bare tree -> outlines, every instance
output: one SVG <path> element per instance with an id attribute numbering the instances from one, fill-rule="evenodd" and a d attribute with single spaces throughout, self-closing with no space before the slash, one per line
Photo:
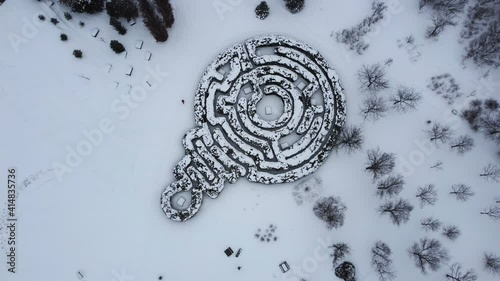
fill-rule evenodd
<path id="1" fill-rule="evenodd" d="M 372 249 L 372 265 L 377 273 L 380 281 L 392 280 L 396 277 L 391 256 L 392 252 L 388 245 L 381 241 L 377 241 Z"/>
<path id="2" fill-rule="evenodd" d="M 393 95 L 390 99 L 393 109 L 399 112 L 406 112 L 415 109 L 417 104 L 419 103 L 422 97 L 421 93 L 412 88 L 404 86 L 400 86 L 397 91 L 395 95 Z"/>
<path id="3" fill-rule="evenodd" d="M 431 217 L 428 217 L 421 220 L 421 222 L 422 228 L 426 231 L 437 231 L 441 226 L 441 222 L 437 219 L 435 219 Z"/>
<path id="4" fill-rule="evenodd" d="M 365 169 L 373 174 L 373 180 L 377 179 L 384 175 L 389 174 L 394 169 L 395 165 L 395 156 L 393 153 L 389 153 L 381 152 L 379 148 L 368 150 L 367 155 L 368 160 L 366 164 L 367 166 Z"/>
<path id="5" fill-rule="evenodd" d="M 442 264 L 446 262 L 450 259 L 447 249 L 444 248 L 439 241 L 435 239 L 430 239 L 425 237 L 414 243 L 408 250 L 409 255 L 413 259 L 416 266 L 420 269 L 423 274 L 427 274 L 428 270 L 435 271 L 439 270 Z"/>
<path id="6" fill-rule="evenodd" d="M 438 161 L 433 165 L 430 167 L 437 170 L 443 170 L 443 163 L 442 161 Z"/>
<path id="7" fill-rule="evenodd" d="M 442 235 L 452 241 L 456 240 L 460 234 L 460 231 L 458 227 L 453 225 L 451 225 L 443 228 Z"/>
<path id="8" fill-rule="evenodd" d="M 466 201 L 475 194 L 471 189 L 471 187 L 464 184 L 456 184 L 452 186 L 452 190 L 450 193 L 450 194 L 455 196 L 457 200 L 462 201 Z"/>
<path id="9" fill-rule="evenodd" d="M 411 211 L 413 210 L 413 206 L 407 201 L 403 199 L 400 199 L 396 201 L 391 201 L 387 202 L 379 207 L 379 211 L 381 215 L 388 213 L 392 221 L 395 224 L 399 226 L 401 223 L 405 223 L 409 220 Z"/>
<path id="10" fill-rule="evenodd" d="M 386 178 L 382 180 L 379 181 L 377 185 L 377 190 L 376 194 L 381 198 L 386 197 L 394 197 L 399 194 L 402 190 L 405 183 L 403 176 L 399 174 L 395 175 L 390 175 Z"/>
<path id="11" fill-rule="evenodd" d="M 479 175 L 484 178 L 487 182 L 488 181 L 500 182 L 500 166 L 493 164 L 489 163 L 486 167 L 483 168 L 483 172 Z"/>
<path id="12" fill-rule="evenodd" d="M 498 144 L 500 144 L 500 112 L 487 114 L 481 118 L 480 119 L 479 123 L 482 131 L 486 139 L 490 139 Z M 499 39 L 500 41 L 500 36 Z M 499 53 L 500 55 L 500 50 Z"/>
<path id="13" fill-rule="evenodd" d="M 417 191 L 416 197 L 420 200 L 420 204 L 421 208 L 425 206 L 426 205 L 434 205 L 437 201 L 437 192 L 434 185 L 433 184 L 429 184 L 423 187 L 419 187 Z"/>
<path id="14" fill-rule="evenodd" d="M 371 65 L 363 65 L 362 68 L 358 71 L 357 75 L 360 83 L 361 83 L 361 90 L 368 92 L 377 92 L 389 88 L 389 81 L 385 77 L 385 71 L 383 67 L 380 63 L 375 63 Z"/>
<path id="15" fill-rule="evenodd" d="M 426 38 L 433 38 L 438 37 L 440 33 L 444 30 L 446 26 L 454 26 L 457 24 L 454 20 L 453 22 L 453 17 L 449 12 L 445 11 L 437 11 L 432 14 L 431 21 L 432 21 L 432 25 L 428 27 L 425 34 Z"/>
<path id="16" fill-rule="evenodd" d="M 474 146 L 474 139 L 471 137 L 467 135 L 463 135 L 451 141 L 451 149 L 456 149 L 458 153 L 458 154 L 462 155 L 471 150 Z"/>
<path id="17" fill-rule="evenodd" d="M 462 265 L 458 263 L 454 263 L 450 268 L 450 272 L 446 274 L 446 279 L 449 281 L 475 281 L 478 279 L 478 275 L 476 273 L 474 269 L 469 269 L 465 272 L 466 273 L 462 272 Z"/>
<path id="18" fill-rule="evenodd" d="M 450 127 L 446 125 L 443 125 L 439 123 L 435 123 L 431 129 L 427 131 L 428 134 L 430 138 L 430 141 L 437 142 L 445 143 L 451 139 L 452 135 L 452 131 Z"/>
<path id="19" fill-rule="evenodd" d="M 337 148 L 345 150 L 349 154 L 350 154 L 357 150 L 361 149 L 363 145 L 364 139 L 361 128 L 356 126 L 345 126 L 342 130 L 338 138 L 336 145 Z"/>
<path id="20" fill-rule="evenodd" d="M 329 196 L 331 197 L 324 197 L 319 199 L 315 204 L 313 208 L 313 211 L 315 215 L 326 223 L 329 229 L 342 227 L 344 223 L 345 213 L 347 207 L 342 201 L 339 197 Z"/>
<path id="21" fill-rule="evenodd" d="M 333 248 L 333 253 L 329 255 L 332 257 L 333 257 L 333 266 L 334 268 L 338 265 L 340 261 L 350 254 L 350 247 L 345 243 L 336 243 L 329 247 L 329 248 Z"/>
<path id="22" fill-rule="evenodd" d="M 496 20 L 491 22 L 488 26 L 489 27 L 476 38 L 470 41 L 468 46 L 465 49 L 465 54 L 463 60 L 472 59 L 475 64 L 479 66 L 483 66 L 483 65 L 496 67 L 500 67 L 500 44 L 498 44 L 500 37 L 500 21 Z"/>
<path id="23" fill-rule="evenodd" d="M 387 107 L 383 98 L 375 95 L 370 95 L 372 96 L 367 97 L 363 102 L 360 113 L 364 117 L 365 121 L 366 119 L 375 121 L 385 116 L 387 111 Z"/>
<path id="24" fill-rule="evenodd" d="M 495 221 L 499 221 L 500 219 L 500 206 L 496 205 L 495 206 L 491 206 L 488 208 L 483 210 L 483 211 L 479 213 L 488 216 Z"/>
<path id="25" fill-rule="evenodd" d="M 491 273 L 500 275 L 500 256 L 498 256 L 492 253 L 484 253 L 483 261 L 483 265 L 485 270 L 491 272 Z"/>

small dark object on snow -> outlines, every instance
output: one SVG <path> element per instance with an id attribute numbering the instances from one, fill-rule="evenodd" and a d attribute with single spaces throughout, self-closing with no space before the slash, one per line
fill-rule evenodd
<path id="1" fill-rule="evenodd" d="M 241 266 L 238 266 L 237 269 L 240 270 L 241 270 Z"/>
<path id="2" fill-rule="evenodd" d="M 85 25 L 86 24 L 82 21 L 79 22 L 80 27 L 82 27 L 82 29 Z"/>
<path id="3" fill-rule="evenodd" d="M 242 247 L 241 249 L 240 247 L 236 254 L 236 257 L 239 257 L 242 251 Z"/>
<path id="4" fill-rule="evenodd" d="M 60 22 L 55 18 L 51 18 L 50 21 L 52 23 L 55 25 L 56 25 Z"/>
<path id="5" fill-rule="evenodd" d="M 46 19 L 45 16 L 40 14 L 38 17 L 41 21 L 44 21 Z"/>
<path id="6" fill-rule="evenodd" d="M 279 263 L 280 270 L 281 268 L 282 273 L 285 273 L 290 270 L 290 267 L 286 261 L 282 262 L 280 265 Z"/>
<path id="7" fill-rule="evenodd" d="M 157 278 L 160 280 L 164 279 L 163 278 L 161 275 Z"/>
<path id="8" fill-rule="evenodd" d="M 426 122 L 427 124 L 431 124 L 433 122 L 431 120 L 427 120 Z"/>
<path id="9" fill-rule="evenodd" d="M 76 58 L 82 58 L 83 54 L 81 50 L 75 50 L 74 49 L 73 54 Z"/>
<path id="10" fill-rule="evenodd" d="M 337 277 L 346 281 L 355 281 L 355 266 L 350 262 L 346 262 L 348 261 L 344 262 L 335 268 L 335 274 Z"/>
<path id="11" fill-rule="evenodd" d="M 71 20 L 73 18 L 71 14 L 67 12 L 66 13 L 65 11 L 64 16 L 66 19 L 67 20 Z"/>
<path id="12" fill-rule="evenodd" d="M 115 53 L 119 54 L 125 51 L 125 48 L 119 41 L 115 40 L 111 40 L 110 43 L 110 47 Z"/>
<path id="13" fill-rule="evenodd" d="M 229 258 L 234 252 L 229 246 L 224 252 Z"/>
<path id="14" fill-rule="evenodd" d="M 181 100 L 182 104 L 185 104 L 185 100 L 183 99 Z"/>
<path id="15" fill-rule="evenodd" d="M 61 33 L 60 38 L 62 41 L 67 41 L 68 38 L 66 34 L 62 34 Z"/>

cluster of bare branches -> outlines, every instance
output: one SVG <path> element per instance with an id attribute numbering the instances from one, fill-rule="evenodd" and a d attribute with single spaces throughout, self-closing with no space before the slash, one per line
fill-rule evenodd
<path id="1" fill-rule="evenodd" d="M 378 275 L 380 281 L 393 280 L 396 276 L 395 271 L 393 268 L 393 264 L 391 256 L 392 252 L 389 246 L 385 243 L 381 241 L 377 241 L 372 249 L 372 265 Z"/>
<path id="2" fill-rule="evenodd" d="M 331 257 L 333 257 L 333 268 L 334 268 L 339 264 L 341 260 L 345 259 L 350 253 L 350 248 L 348 244 L 344 243 L 336 243 L 329 247 L 333 249 L 333 253 L 330 254 Z"/>
<path id="3" fill-rule="evenodd" d="M 474 146 L 474 139 L 471 137 L 467 135 L 462 135 L 455 139 L 451 142 L 451 149 L 452 149 L 456 150 L 459 155 L 462 155 L 471 150 Z"/>
<path id="4" fill-rule="evenodd" d="M 439 240 L 438 240 L 425 237 L 414 243 L 408 250 L 409 255 L 413 259 L 416 266 L 420 269 L 422 273 L 426 274 L 429 270 L 436 271 L 440 269 L 443 263 L 446 263 L 450 258 L 447 249 L 442 246 Z"/>
<path id="5" fill-rule="evenodd" d="M 440 123 L 435 123 L 432 127 L 431 129 L 427 130 L 427 132 L 429 136 L 431 142 L 439 143 L 445 143 L 449 141 L 452 137 L 453 133 L 451 129 L 448 125 L 444 125 Z"/>
<path id="6" fill-rule="evenodd" d="M 382 176 L 386 175 L 393 171 L 395 164 L 395 155 L 392 153 L 386 153 L 381 151 L 379 148 L 368 150 L 367 155 L 368 160 L 366 164 L 365 170 L 372 173 L 373 177 L 373 180 L 376 180 Z"/>
<path id="7" fill-rule="evenodd" d="M 336 149 L 342 149 L 349 154 L 361 149 L 363 145 L 364 141 L 364 137 L 363 137 L 361 128 L 356 126 L 351 125 L 349 126 L 345 126 L 342 130 L 337 140 L 336 145 Z"/>
<path id="8" fill-rule="evenodd" d="M 421 93 L 414 89 L 406 86 L 400 86 L 397 90 L 395 94 L 390 98 L 390 102 L 392 102 L 392 108 L 396 111 L 403 113 L 412 110 L 414 110 L 422 98 Z"/>
<path id="9" fill-rule="evenodd" d="M 389 201 L 385 203 L 379 207 L 379 211 L 381 215 L 388 214 L 390 218 L 393 223 L 399 226 L 400 224 L 408 222 L 410 215 L 411 211 L 413 210 L 413 206 L 406 200 L 402 199 L 400 199 L 393 201 Z"/>
<path id="10" fill-rule="evenodd" d="M 395 174 L 397 175 L 390 175 L 384 179 L 380 180 L 377 184 L 377 189 L 376 194 L 381 198 L 387 197 L 392 198 L 398 195 L 402 190 L 405 183 L 403 176 L 399 174 Z"/>
<path id="11" fill-rule="evenodd" d="M 482 177 L 487 181 L 496 182 L 500 182 L 500 166 L 495 164 L 493 164 L 491 163 L 484 167 L 482 173 L 479 175 Z"/>
<path id="12" fill-rule="evenodd" d="M 458 227 L 453 225 L 451 225 L 443 228 L 442 235 L 452 241 L 456 240 L 460 234 L 460 231 Z"/>
<path id="13" fill-rule="evenodd" d="M 421 224 L 422 228 L 426 231 L 435 231 L 439 230 L 442 224 L 438 219 L 435 219 L 431 217 L 428 217 L 421 220 Z"/>
<path id="14" fill-rule="evenodd" d="M 464 184 L 456 184 L 452 186 L 452 191 L 449 193 L 454 196 L 455 196 L 457 200 L 462 201 L 466 201 L 471 197 L 475 194 L 474 193 L 471 189 L 471 187 Z"/>
<path id="15" fill-rule="evenodd" d="M 422 209 L 425 205 L 434 205 L 437 201 L 437 191 L 434 185 L 432 184 L 428 184 L 428 185 L 421 187 L 418 188 L 416 196 L 420 201 L 420 205 Z"/>
<path id="16" fill-rule="evenodd" d="M 454 263 L 450 268 L 450 272 L 446 274 L 446 280 L 451 281 L 475 281 L 478 279 L 478 275 L 476 273 L 474 269 L 469 269 L 464 272 L 462 270 L 462 265 L 458 263 Z"/>

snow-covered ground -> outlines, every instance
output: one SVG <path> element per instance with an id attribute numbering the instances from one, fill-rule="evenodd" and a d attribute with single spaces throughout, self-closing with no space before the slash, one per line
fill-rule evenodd
<path id="1" fill-rule="evenodd" d="M 367 0 L 308 0 L 304 11 L 294 15 L 287 11 L 281 1 L 268 1 L 272 12 L 264 22 L 254 17 L 254 8 L 260 1 L 199 0 L 195 1 L 173 0 L 176 20 L 167 43 L 157 44 L 141 22 L 129 28 L 126 36 L 119 36 L 109 25 L 106 13 L 95 16 L 77 15 L 70 22 L 63 18 L 64 9 L 56 3 L 51 11 L 44 2 L 28 0 L 7 0 L 0 8 L 0 148 L 1 202 L 7 202 L 7 168 L 17 167 L 17 261 L 15 274 L 9 273 L 6 257 L 8 251 L 6 221 L 0 224 L 2 250 L 0 280 L 78 280 L 76 272 L 80 270 L 86 281 L 157 280 L 160 275 L 166 280 L 296 280 L 301 274 L 305 280 L 335 280 L 328 246 L 336 242 L 348 242 L 353 250 L 350 259 L 356 266 L 358 280 L 378 280 L 371 266 L 371 248 L 376 240 L 382 240 L 391 247 L 398 280 L 444 280 L 447 266 L 423 276 L 406 253 L 412 243 L 425 236 L 439 239 L 450 252 L 451 260 L 477 270 L 480 280 L 499 280 L 481 269 L 484 251 L 500 254 L 500 224 L 480 215 L 481 210 L 493 204 L 500 191 L 498 183 L 488 183 L 479 177 L 482 167 L 489 163 L 498 163 L 495 146 L 470 130 L 464 121 L 449 113 L 469 103 L 471 91 L 498 98 L 500 87 L 500 71 L 492 69 L 487 79 L 481 78 L 486 71 L 461 62 L 463 46 L 458 43 L 459 26 L 445 30 L 437 41 L 425 39 L 424 34 L 430 16 L 419 12 L 416 1 L 392 1 L 387 18 L 370 37 L 370 48 L 361 56 L 345 50 L 331 34 L 358 23 L 371 9 Z M 322 53 L 340 76 L 347 102 L 347 124 L 362 125 L 365 138 L 364 149 L 353 154 L 333 153 L 316 173 L 308 178 L 320 178 L 322 187 L 316 189 L 324 196 L 340 196 L 348 207 L 344 226 L 330 231 L 313 213 L 310 199 L 298 206 L 293 195 L 295 183 L 264 185 L 241 179 L 227 186 L 216 200 L 206 198 L 201 211 L 191 220 L 181 223 L 170 221 L 160 209 L 160 196 L 165 186 L 173 181 L 172 168 L 183 157 L 182 136 L 194 126 L 193 105 L 195 92 L 204 70 L 217 54 L 234 44 L 260 34 L 281 34 L 304 41 Z M 390 95 L 399 84 L 419 89 L 424 97 L 416 110 L 402 115 L 393 113 L 375 122 L 364 121 L 358 112 L 365 94 L 360 92 L 356 72 L 362 65 L 394 59 L 386 72 L 392 87 L 386 94 Z M 383 151 L 395 153 L 398 160 L 395 168 L 405 175 L 406 186 L 400 195 L 415 206 L 408 223 L 398 227 L 376 211 L 382 200 L 375 196 L 376 187 L 370 175 L 365 172 L 366 150 L 378 146 Z M 444 145 L 437 147 L 424 145 L 428 119 L 451 125 L 457 135 L 467 133 L 474 137 L 476 144 L 472 152 L 459 156 Z M 464 94 L 451 105 L 427 88 L 430 77 L 449 72 L 459 83 Z M 446 225 L 457 225 L 462 233 L 455 242 L 444 239 L 440 233 L 424 233 L 419 221 L 428 215 L 438 218 Z M 415 194 L 418 186 L 436 184 L 439 199 L 436 205 L 420 208 Z M 475 196 L 464 204 L 448 195 L 452 184 L 463 183 L 472 186 Z M 276 225 L 276 241 L 262 242 L 254 237 L 258 230 L 265 231 L 271 224 Z M 127 57 L 113 53 L 108 45 L 111 39 L 119 39 L 128 51 Z M 398 48 L 398 42 L 410 34 L 414 35 L 417 48 Z M 145 89 L 139 101 L 127 98 L 128 85 Z M 244 249 L 239 257 L 227 257 L 223 252 L 227 247 Z M 284 275 L 277 265 L 286 260 L 293 269 Z M 429 168 L 439 159 L 445 164 L 442 172 Z M 74 48 L 84 51 L 81 61 L 72 56 Z M 86 138 L 98 131 L 100 135 L 91 145 Z M 136 39 L 145 41 L 142 49 L 135 49 Z M 60 22 L 56 27 L 47 20 L 57 16 Z M 95 27 L 101 30 L 95 39 L 90 34 Z M 59 40 L 60 33 L 68 34 L 68 42 Z M 47 19 L 41 24 L 38 14 L 45 14 Z M 125 74 L 130 66 L 134 68 L 130 77 Z M 147 52 L 153 53 L 150 62 L 145 59 Z M 85 28 L 78 27 L 79 20 L 85 21 Z M 7 217 L 2 209 L 2 221 Z"/>

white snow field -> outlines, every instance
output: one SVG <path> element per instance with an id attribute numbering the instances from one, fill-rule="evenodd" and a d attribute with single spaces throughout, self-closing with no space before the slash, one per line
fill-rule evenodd
<path id="1" fill-rule="evenodd" d="M 148 280 L 186 281 L 205 280 L 336 280 L 328 246 L 343 241 L 351 245 L 351 255 L 346 259 L 355 265 L 357 280 L 379 280 L 371 264 L 371 249 L 379 239 L 390 245 L 397 281 L 444 280 L 451 264 L 459 261 L 465 269 L 474 268 L 481 281 L 499 280 L 499 276 L 483 270 L 483 253 L 490 252 L 500 255 L 500 224 L 479 213 L 493 204 L 500 193 L 499 183 L 485 181 L 478 175 L 488 163 L 499 163 L 496 146 L 471 130 L 461 118 L 450 113 L 454 109 L 459 111 L 473 99 L 469 94 L 500 98 L 500 70 L 491 69 L 486 79 L 482 77 L 489 68 L 479 68 L 469 62 L 462 64 L 463 46 L 458 41 L 461 25 L 446 28 L 437 40 L 424 39 L 425 29 L 429 22 L 429 13 L 418 12 L 418 1 L 388 1 L 389 11 L 385 20 L 368 37 L 370 46 L 362 56 L 348 51 L 330 35 L 360 22 L 370 12 L 371 0 L 307 0 L 303 12 L 289 14 L 281 0 L 268 0 L 271 10 L 268 19 L 258 20 L 253 12 L 259 1 L 220 0 L 172 1 L 176 18 L 167 43 L 156 43 L 140 20 L 122 37 L 113 29 L 105 12 L 94 16 L 73 14 L 73 21 L 64 19 L 63 12 L 69 10 L 56 3 L 49 9 L 46 2 L 28 0 L 8 0 L 0 6 L 0 143 L 1 256 L 0 280 L 14 281 L 51 280 L 119 281 Z M 362 150 L 349 155 L 343 151 L 333 152 L 315 173 L 303 179 L 313 183 L 314 194 L 297 198 L 297 192 L 304 187 L 303 181 L 271 185 L 250 182 L 245 177 L 227 185 L 217 199 L 204 198 L 204 204 L 196 216 L 186 222 L 174 222 L 166 217 L 160 206 L 161 193 L 174 179 L 172 169 L 184 155 L 182 140 L 185 133 L 195 127 L 194 98 L 199 81 L 210 62 L 222 51 L 249 38 L 265 34 L 280 34 L 306 43 L 320 52 L 335 70 L 342 84 L 346 101 L 346 124 L 362 126 L 365 141 Z M 394 62 L 386 68 L 391 88 L 379 94 L 390 96 L 400 84 L 420 90 L 423 98 L 416 110 L 403 114 L 393 112 L 375 122 L 365 121 L 359 113 L 365 94 L 360 91 L 356 73 L 363 64 L 383 63 L 391 57 Z M 403 174 L 406 184 L 398 197 L 406 199 L 414 206 L 408 222 L 397 226 L 376 210 L 384 201 L 376 197 L 376 185 L 365 168 L 367 150 L 376 147 L 396 155 L 396 170 Z M 422 237 L 437 238 L 449 252 L 452 259 L 438 270 L 423 275 L 408 255 L 408 248 Z M 426 120 L 448 124 L 456 135 L 469 134 L 476 140 L 474 149 L 463 156 L 451 151 L 448 144 L 429 145 Z M 330 230 L 312 211 L 315 199 L 338 195 L 347 206 L 344 226 Z M 16 190 L 15 274 L 8 271 L 9 238 L 7 200 L 7 173 L 12 166 L 16 168 Z M 450 72 L 460 86 L 463 94 L 451 105 L 427 88 L 430 77 Z M 461 234 L 454 242 L 444 238 L 440 232 L 424 232 L 419 221 L 429 216 L 459 227 Z M 415 195 L 418 187 L 433 183 L 439 192 L 436 205 L 421 208 Z M 466 202 L 460 202 L 449 195 L 452 184 L 469 184 L 476 195 Z M 113 38 L 123 43 L 129 53 L 117 55 L 108 46 Z M 412 34 L 417 46 L 398 48 L 398 41 Z M 255 235 L 270 230 L 276 239 L 262 242 Z M 77 48 L 83 51 L 83 59 L 75 59 L 71 53 Z M 279 265 L 286 260 L 291 270 L 284 275 Z M 223 250 L 229 247 L 240 254 L 227 257 Z M 438 161 L 443 161 L 443 171 L 429 168 Z M 67 33 L 68 41 L 63 43 L 58 36 Z M 60 19 L 57 26 L 48 21 L 53 17 Z M 44 23 L 38 20 L 39 13 L 46 16 Z M 137 40 L 144 41 L 141 49 L 136 48 Z"/>

